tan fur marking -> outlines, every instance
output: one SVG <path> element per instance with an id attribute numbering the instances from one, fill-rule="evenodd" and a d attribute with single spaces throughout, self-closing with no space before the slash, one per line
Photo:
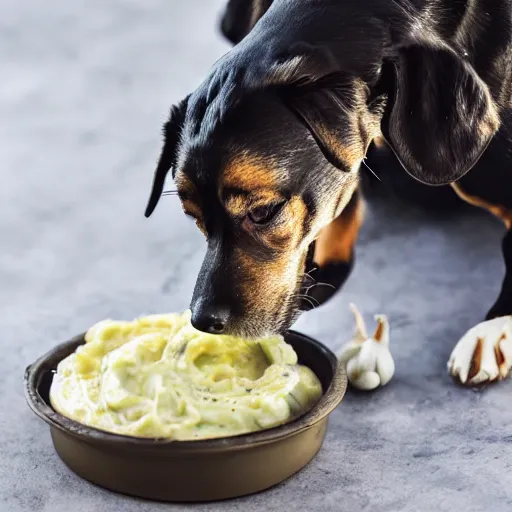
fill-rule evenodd
<path id="1" fill-rule="evenodd" d="M 195 219 L 195 223 L 197 227 L 205 237 L 207 237 L 207 233 L 206 228 L 204 224 L 201 220 L 197 219 Z"/>
<path id="2" fill-rule="evenodd" d="M 229 197 L 225 202 L 224 206 L 229 214 L 235 217 L 239 217 L 244 216 L 247 212 L 249 207 L 249 203 L 246 197 L 238 195 Z"/>
<path id="3" fill-rule="evenodd" d="M 186 196 L 192 195 L 196 191 L 195 187 L 193 183 L 184 173 L 180 171 L 176 175 L 174 180 L 176 184 L 179 194 Z"/>
<path id="4" fill-rule="evenodd" d="M 482 199 L 472 195 L 465 193 L 461 186 L 457 183 L 452 183 L 451 185 L 454 190 L 461 199 L 470 204 L 487 210 L 503 221 L 509 230 L 512 226 L 512 211 L 500 205 L 494 205 Z"/>
<path id="5" fill-rule="evenodd" d="M 183 211 L 194 218 L 196 225 L 202 233 L 206 236 L 207 232 L 204 224 L 202 211 L 200 207 L 192 198 L 196 193 L 195 187 L 192 181 L 182 172 L 178 172 L 174 180 L 176 184 L 182 205 Z"/>
<path id="6" fill-rule="evenodd" d="M 337 134 L 331 132 L 323 127 L 319 127 L 319 132 L 322 138 L 330 147 L 335 148 L 335 152 L 338 159 L 346 165 L 348 169 L 353 169 L 351 168 L 364 157 L 364 148 L 362 144 L 362 141 L 356 140 L 349 144 L 343 143 L 342 142 Z"/>
<path id="7" fill-rule="evenodd" d="M 296 289 L 297 281 L 301 276 L 299 271 L 304 265 L 306 253 L 298 250 L 298 246 L 303 238 L 302 226 L 307 213 L 307 207 L 299 196 L 291 197 L 282 214 L 282 218 L 271 228 L 267 231 L 263 231 L 257 235 L 265 245 L 277 251 L 274 257 L 267 261 L 262 261 L 240 248 L 235 248 L 236 267 L 243 278 L 239 284 L 243 287 L 240 299 L 249 311 L 256 310 L 262 317 L 262 322 L 265 317 L 271 317 L 276 314 L 284 315 L 287 310 L 287 304 L 283 301 L 286 296 L 291 298 L 291 293 Z"/>
<path id="8" fill-rule="evenodd" d="M 303 264 L 303 259 L 294 258 L 293 249 L 289 248 L 271 261 L 259 261 L 240 249 L 235 249 L 235 258 L 238 270 L 243 277 L 243 287 L 240 299 L 249 311 L 253 310 L 258 311 L 260 315 L 267 315 L 271 316 L 277 313 L 282 313 L 286 312 L 286 306 L 283 302 L 283 298 L 296 288 L 299 267 Z"/>
<path id="9" fill-rule="evenodd" d="M 185 213 L 197 219 L 201 219 L 202 217 L 202 212 L 198 205 L 194 202 L 192 200 L 186 199 L 182 201 L 182 207 Z"/>
<path id="10" fill-rule="evenodd" d="M 283 247 L 287 242 L 289 245 L 287 250 L 294 251 L 304 235 L 303 231 L 304 221 L 307 215 L 307 208 L 300 196 L 293 196 L 285 207 L 285 209 L 282 222 L 278 223 L 269 236 L 271 245 Z"/>
<path id="11" fill-rule="evenodd" d="M 284 206 L 282 212 L 278 213 L 278 218 L 268 230 L 261 230 L 248 221 L 245 221 L 243 225 L 246 230 L 253 233 L 267 246 L 279 251 L 290 253 L 294 251 L 304 235 L 303 230 L 303 225 L 307 212 L 307 208 L 300 196 L 294 196 Z"/>
<path id="12" fill-rule="evenodd" d="M 358 203 L 355 207 L 343 212 L 322 230 L 316 241 L 314 260 L 320 267 L 329 263 L 342 262 L 349 262 L 352 257 L 353 251 L 364 216 L 364 204 L 361 199 L 357 199 Z"/>
<path id="13" fill-rule="evenodd" d="M 272 163 L 266 164 L 248 156 L 242 155 L 228 163 L 224 170 L 222 183 L 224 187 L 237 188 L 250 191 L 260 189 L 270 189 L 275 188 L 276 184 L 275 173 L 276 171 Z"/>
<path id="14" fill-rule="evenodd" d="M 238 195 L 234 194 L 229 196 L 224 202 L 224 206 L 230 214 L 236 217 L 245 215 L 250 209 L 268 204 L 282 199 L 282 196 L 273 190 L 258 190 L 256 193 L 249 196 L 245 195 Z"/>
<path id="15" fill-rule="evenodd" d="M 373 142 L 375 146 L 375 147 L 380 149 L 385 147 L 386 145 L 385 139 L 381 136 L 376 136 L 378 137 L 374 137 Z"/>

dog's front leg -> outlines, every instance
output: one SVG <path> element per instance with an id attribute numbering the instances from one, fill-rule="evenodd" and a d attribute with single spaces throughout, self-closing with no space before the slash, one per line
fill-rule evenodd
<path id="1" fill-rule="evenodd" d="M 506 273 L 499 296 L 495 303 L 487 315 L 487 319 L 491 320 L 499 317 L 512 316 L 512 229 L 509 229 L 504 238 L 502 244 L 502 251 L 505 263 Z"/>
<path id="2" fill-rule="evenodd" d="M 487 320 L 477 325 L 467 332 L 456 345 L 451 355 L 448 365 L 450 373 L 464 384 L 471 386 L 501 380 L 508 376 L 512 368 L 512 212 L 500 205 L 495 205 L 465 193 L 461 186 L 453 186 L 458 194 L 468 202 L 486 208 L 505 221 L 508 230 L 503 240 L 502 248 L 506 270 L 505 276 L 499 297 L 487 315 Z"/>
<path id="3" fill-rule="evenodd" d="M 324 303 L 336 293 L 343 285 L 349 276 L 354 264 L 354 248 L 364 216 L 364 204 L 359 190 L 355 190 L 349 202 L 340 215 L 322 230 L 316 240 L 309 258 L 303 283 L 303 294 L 305 298 L 301 309 L 308 310 Z"/>

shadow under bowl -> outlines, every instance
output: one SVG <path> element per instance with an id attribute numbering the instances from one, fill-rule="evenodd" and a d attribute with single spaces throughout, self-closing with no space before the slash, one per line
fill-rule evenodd
<path id="1" fill-rule="evenodd" d="M 30 408 L 50 426 L 51 435 L 57 454 L 73 472 L 93 483 L 116 492 L 154 500 L 182 502 L 196 502 L 226 499 L 258 492 L 278 484 L 300 470 L 312 460 L 321 448 L 326 432 L 329 414 L 339 405 L 346 391 L 347 381 L 345 370 L 331 351 L 320 343 L 300 333 L 289 331 L 284 336 L 298 354 L 299 362 L 309 367 L 321 381 L 324 392 L 319 402 L 309 412 L 290 422 L 274 428 L 231 437 L 192 441 L 179 441 L 132 437 L 114 434 L 85 426 L 58 413 L 50 405 L 49 392 L 53 376 L 59 362 L 75 351 L 78 346 L 84 343 L 84 335 L 80 335 L 56 347 L 27 368 L 25 375 L 25 393 Z"/>

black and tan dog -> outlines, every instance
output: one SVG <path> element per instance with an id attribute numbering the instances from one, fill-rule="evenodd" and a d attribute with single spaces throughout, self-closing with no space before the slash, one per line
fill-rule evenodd
<path id="1" fill-rule="evenodd" d="M 511 0 L 251 0 L 230 0 L 222 22 L 223 32 L 236 46 L 215 64 L 209 77 L 194 93 L 172 109 L 146 215 L 153 211 L 162 192 L 166 175 L 171 169 L 186 213 L 194 218 L 207 240 L 208 248 L 191 303 L 193 325 L 202 331 L 257 336 L 286 329 L 300 312 L 325 302 L 345 282 L 353 263 L 354 246 L 364 214 L 359 186 L 359 168 L 371 144 L 386 142 L 409 175 L 430 186 L 450 183 L 459 196 L 498 215 L 509 230 L 512 225 L 512 6 Z M 485 321 L 458 343 L 450 363 L 451 372 L 468 385 L 505 376 L 512 365 L 512 232 L 508 230 L 502 245 L 507 271 L 501 292 Z"/>

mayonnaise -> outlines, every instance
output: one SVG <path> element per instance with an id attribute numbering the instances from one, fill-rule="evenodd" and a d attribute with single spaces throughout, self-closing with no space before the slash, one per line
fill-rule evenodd
<path id="1" fill-rule="evenodd" d="M 279 336 L 256 340 L 205 334 L 194 329 L 190 323 L 190 312 L 182 314 L 168 314 L 143 317 L 132 322 L 102 321 L 91 328 L 85 336 L 86 343 L 59 364 L 50 391 L 51 402 L 56 411 L 83 424 L 122 435 L 189 440 L 231 436 L 280 425 L 310 409 L 320 398 L 322 391 L 320 382 L 310 369 L 297 364 L 297 356 L 292 347 Z"/>

